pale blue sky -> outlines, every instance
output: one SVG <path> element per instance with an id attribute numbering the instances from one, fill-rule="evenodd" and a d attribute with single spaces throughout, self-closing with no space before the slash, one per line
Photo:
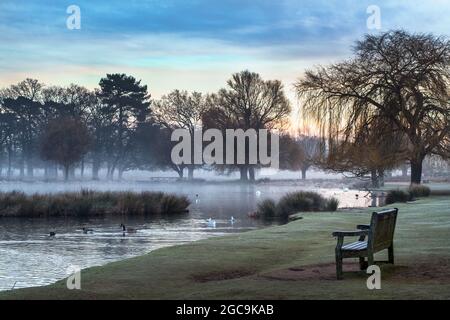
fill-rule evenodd
<path id="1" fill-rule="evenodd" d="M 440 35 L 449 35 L 450 1 L 446 0 L 411 1 L 321 0 L 306 1 L 296 0 L 151 0 L 145 1 L 129 0 L 125 1 L 113 0 L 0 0 L 0 88 L 28 77 L 37 78 L 48 84 L 66 85 L 72 82 L 92 88 L 97 86 L 99 79 L 107 73 L 124 72 L 143 80 L 147 84 L 153 96 L 157 97 L 175 88 L 208 92 L 222 87 L 233 72 L 248 69 L 261 73 L 264 77 L 281 79 L 290 91 L 293 83 L 307 67 L 350 57 L 352 43 L 366 33 L 378 32 L 366 28 L 367 10 L 368 5 L 378 5 L 381 10 L 382 31 L 400 28 L 413 32 L 430 32 Z M 72 4 L 81 7 L 81 30 L 70 30 L 66 29 L 67 7 Z"/>

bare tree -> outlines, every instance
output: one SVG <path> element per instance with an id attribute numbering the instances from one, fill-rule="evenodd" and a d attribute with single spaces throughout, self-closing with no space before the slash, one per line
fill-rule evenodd
<path id="1" fill-rule="evenodd" d="M 206 109 L 206 99 L 202 94 L 197 92 L 189 93 L 186 91 L 174 90 L 169 94 L 162 97 L 159 101 L 155 101 L 153 105 L 153 115 L 157 123 L 163 127 L 171 131 L 180 128 L 188 130 L 191 137 L 191 144 L 193 144 L 194 134 L 196 130 L 200 130 L 202 126 L 202 116 Z M 195 166 L 197 165 L 191 164 L 186 165 L 188 172 L 188 179 L 193 179 Z M 182 178 L 184 165 L 176 166 L 178 165 L 170 164 L 171 168 L 175 169 Z M 170 144 L 170 140 L 166 143 Z"/>
<path id="2" fill-rule="evenodd" d="M 220 90 L 218 94 L 210 97 L 210 102 L 211 106 L 208 110 L 204 119 L 208 128 L 215 128 L 223 130 L 228 129 L 254 129 L 258 132 L 259 129 L 270 129 L 282 128 L 291 112 L 291 108 L 288 100 L 285 95 L 283 86 L 281 82 L 277 80 L 263 80 L 260 75 L 246 70 L 239 73 L 233 74 L 231 79 L 227 83 L 229 88 Z M 255 166 L 248 164 L 248 151 L 246 164 L 232 167 L 240 169 L 241 181 L 255 180 Z"/>
<path id="3" fill-rule="evenodd" d="M 45 129 L 41 141 L 41 157 L 48 161 L 53 161 L 63 166 L 64 170 L 64 179 L 68 180 L 70 167 L 81 159 L 88 150 L 90 139 L 87 127 L 78 119 L 68 117 L 52 120 Z"/>
<path id="4" fill-rule="evenodd" d="M 309 168 L 314 165 L 321 153 L 321 149 L 322 143 L 321 139 L 315 136 L 301 135 L 296 139 L 297 144 L 298 144 L 301 151 L 302 157 L 300 164 L 300 168 L 302 177 L 302 181 L 306 179 L 306 173 Z"/>
<path id="5" fill-rule="evenodd" d="M 307 114 L 319 122 L 325 137 L 338 138 L 345 140 L 355 135 L 355 123 L 359 123 L 363 127 L 369 125 L 375 119 L 381 117 L 391 128 L 406 137 L 408 149 L 407 157 L 411 165 L 411 183 L 421 183 L 422 163 L 427 154 L 437 154 L 448 159 L 450 155 L 449 141 L 450 137 L 450 99 L 448 87 L 450 79 L 450 42 L 446 39 L 427 34 L 409 34 L 403 31 L 393 31 L 378 35 L 367 35 L 364 40 L 356 43 L 354 59 L 306 72 L 305 76 L 295 84 L 299 96 L 304 102 L 303 106 Z M 383 135 L 379 134 L 381 140 Z"/>

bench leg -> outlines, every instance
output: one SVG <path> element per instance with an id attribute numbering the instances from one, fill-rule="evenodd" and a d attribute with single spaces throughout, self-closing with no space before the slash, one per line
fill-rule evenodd
<path id="1" fill-rule="evenodd" d="M 390 264 L 394 264 L 394 248 L 393 243 L 388 249 L 388 259 Z"/>
<path id="2" fill-rule="evenodd" d="M 336 252 L 336 275 L 338 280 L 342 280 L 343 278 L 343 260 L 340 254 L 341 253 Z"/>
<path id="3" fill-rule="evenodd" d="M 359 257 L 359 260 L 360 270 L 364 270 L 367 269 L 368 265 L 367 266 L 367 262 L 366 262 L 364 257 Z"/>
<path id="4" fill-rule="evenodd" d="M 370 253 L 369 251 L 368 258 L 368 266 L 370 266 L 374 265 L 374 257 L 373 253 Z"/>

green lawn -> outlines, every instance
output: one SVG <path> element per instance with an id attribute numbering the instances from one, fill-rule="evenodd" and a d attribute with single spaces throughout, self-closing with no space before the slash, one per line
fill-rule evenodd
<path id="1" fill-rule="evenodd" d="M 344 263 L 344 271 L 353 271 L 345 273 L 342 281 L 335 280 L 334 257 L 335 239 L 330 235 L 333 230 L 353 230 L 355 225 L 369 222 L 371 209 L 345 212 L 300 214 L 304 218 L 281 226 L 201 241 L 185 245 L 161 249 L 143 256 L 81 271 L 82 289 L 69 291 L 64 280 L 50 286 L 17 290 L 1 293 L 0 298 L 5 299 L 160 299 L 450 299 L 450 197 L 432 197 L 409 204 L 398 204 L 399 214 L 395 239 L 396 266 L 382 265 L 382 289 L 371 291 L 366 288 L 367 274 L 358 271 L 356 261 L 348 260 Z M 381 261 L 387 258 L 383 252 L 375 258 Z"/>

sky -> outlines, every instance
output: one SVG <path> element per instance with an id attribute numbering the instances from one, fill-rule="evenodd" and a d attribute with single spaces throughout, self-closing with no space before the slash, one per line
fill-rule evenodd
<path id="1" fill-rule="evenodd" d="M 108 73 L 126 73 L 132 75 L 148 85 L 150 93 L 156 98 L 175 89 L 205 92 L 213 92 L 224 87 L 231 74 L 246 69 L 259 73 L 266 79 L 281 79 L 289 97 L 295 99 L 292 86 L 305 70 L 320 64 L 326 64 L 350 57 L 353 43 L 368 33 L 376 33 L 399 28 L 412 32 L 430 32 L 448 37 L 450 21 L 450 0 L 399 0 L 395 1 L 355 0 L 251 0 L 149 0 L 145 1 L 129 0 L 0 0 L 0 88 L 16 83 L 28 77 L 35 78 L 49 85 L 67 85 L 75 83 L 91 88 L 97 87 L 100 79 Z M 67 29 L 67 21 L 72 12 L 67 13 L 67 8 L 73 4 L 80 8 L 80 29 Z M 373 12 L 366 12 L 371 5 L 379 6 L 381 19 L 380 29 L 369 29 L 366 22 Z"/>

